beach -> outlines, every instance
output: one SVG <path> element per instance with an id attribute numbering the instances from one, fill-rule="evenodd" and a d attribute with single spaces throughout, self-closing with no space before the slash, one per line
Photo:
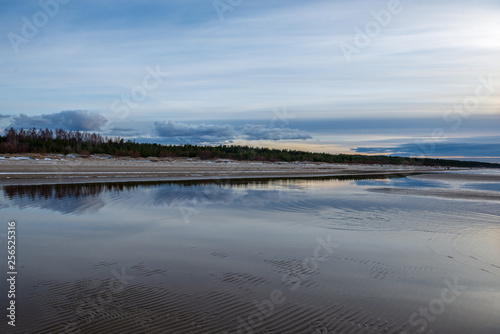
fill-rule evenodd
<path id="1" fill-rule="evenodd" d="M 213 179 L 261 178 L 300 177 L 315 177 L 338 176 L 407 174 L 412 173 L 433 172 L 446 170 L 446 168 L 420 166 L 343 164 L 314 163 L 310 162 L 271 162 L 237 161 L 222 159 L 206 160 L 179 158 L 137 158 L 102 156 L 95 156 L 85 157 L 70 155 L 49 155 L 27 154 L 25 155 L 3 155 L 0 159 L 0 184 L 6 185 L 25 184 L 81 183 L 108 182 L 159 181 Z"/>
<path id="2" fill-rule="evenodd" d="M 1 159 L 2 172 L 14 179 L 3 178 L 1 210 L 5 220 L 15 222 L 17 267 L 15 278 L 16 328 L 2 324 L 5 333 L 208 333 L 219 334 L 262 333 L 285 334 L 349 333 L 424 333 L 471 332 L 485 334 L 498 333 L 500 258 L 500 219 L 497 171 L 479 170 L 445 170 L 390 166 L 332 166 L 321 164 L 256 164 L 249 162 L 180 160 L 154 161 L 127 159 L 80 158 L 53 162 L 54 156 L 45 161 L 40 158 Z M 8 281 L 0 283 L 1 291 L 9 291 Z M 99 176 L 81 177 L 90 170 Z M 7 257 L 6 248 L 0 250 L 0 256 Z M 130 177 L 129 172 L 138 172 L 142 175 Z M 0 300 L 6 304 L 6 294 Z"/>

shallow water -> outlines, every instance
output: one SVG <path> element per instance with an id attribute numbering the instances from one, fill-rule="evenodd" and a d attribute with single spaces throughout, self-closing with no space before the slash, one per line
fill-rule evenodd
<path id="1" fill-rule="evenodd" d="M 498 183 L 459 183 L 410 177 L 404 178 L 231 181 L 147 184 L 103 184 L 43 186 L 4 186 L 0 207 L 4 221 L 0 245 L 2 258 L 6 258 L 7 220 L 17 221 L 16 330 L 2 322 L 0 331 L 10 333 L 352 333 L 500 333 L 500 206 L 494 195 L 498 193 Z M 486 193 L 493 195 L 489 201 L 475 200 L 473 196 Z M 376 191 L 377 189 L 405 190 L 405 195 Z M 452 192 L 473 194 L 465 198 L 451 196 Z M 1 291 L 9 291 L 5 281 L 0 284 Z M 2 305 L 7 305 L 6 293 L 2 293 Z M 436 190 L 447 191 L 447 198 L 440 195 Z M 427 190 L 433 196 L 422 196 Z"/>

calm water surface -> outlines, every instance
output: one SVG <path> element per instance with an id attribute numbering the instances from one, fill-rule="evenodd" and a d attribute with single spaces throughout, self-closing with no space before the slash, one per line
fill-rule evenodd
<path id="1" fill-rule="evenodd" d="M 433 196 L 398 195 L 371 191 L 382 188 L 435 189 L 500 194 L 499 183 L 457 183 L 408 177 L 371 179 L 264 180 L 256 181 L 40 186 L 9 186 L 2 188 L 0 208 L 2 213 L 1 256 L 6 259 L 7 220 L 17 221 L 16 326 L 14 330 L 3 321 L 0 332 L 21 333 L 500 333 L 500 202 Z M 8 287 L 5 280 L 1 284 L 2 306 L 6 308 Z"/>

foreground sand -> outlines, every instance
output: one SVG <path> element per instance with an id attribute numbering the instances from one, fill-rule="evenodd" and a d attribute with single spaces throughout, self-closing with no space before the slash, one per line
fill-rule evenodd
<path id="1" fill-rule="evenodd" d="M 242 162 L 221 159 L 201 161 L 197 159 L 147 158 L 117 158 L 106 156 L 93 156 L 86 158 L 69 155 L 32 155 L 6 155 L 0 156 L 0 184 L 6 185 L 25 184 L 113 182 L 186 180 L 207 179 L 250 178 L 301 177 L 372 175 L 404 174 L 442 170 L 438 168 L 411 166 L 313 163 L 306 162 L 300 163 L 282 163 L 256 162 L 246 161 Z"/>

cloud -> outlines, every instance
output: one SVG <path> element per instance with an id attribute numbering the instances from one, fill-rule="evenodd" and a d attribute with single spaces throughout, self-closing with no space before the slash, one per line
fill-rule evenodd
<path id="1" fill-rule="evenodd" d="M 14 117 L 12 122 L 8 127 L 21 128 L 30 128 L 34 127 L 39 128 L 62 128 L 66 130 L 96 131 L 100 131 L 102 126 L 108 121 L 106 118 L 96 113 L 84 110 L 70 110 L 66 111 L 62 111 L 58 113 L 49 114 L 45 114 L 37 116 L 29 116 L 22 114 Z"/>
<path id="2" fill-rule="evenodd" d="M 133 128 L 131 128 L 115 127 L 114 127 L 110 129 L 111 131 L 116 132 L 132 132 L 137 130 Z"/>
<path id="3" fill-rule="evenodd" d="M 124 127 L 116 126 L 105 130 L 104 133 L 109 136 L 116 136 L 129 138 L 134 137 L 139 137 L 145 135 L 146 132 L 141 129 L 136 128 Z"/>
<path id="4" fill-rule="evenodd" d="M 488 143 L 463 143 L 456 142 L 442 143 L 438 143 L 430 141 L 416 141 L 413 143 L 407 143 L 392 147 L 359 147 L 354 150 L 358 153 L 379 154 L 386 154 L 408 156 L 448 157 L 468 157 L 473 158 L 492 157 L 496 157 L 500 156 L 500 147 L 498 144 Z"/>
<path id="5" fill-rule="evenodd" d="M 201 137 L 207 136 L 208 137 L 231 137 L 235 135 L 235 131 L 232 125 L 225 125 L 187 124 L 179 122 L 175 122 L 171 121 L 166 122 L 162 122 L 155 122 L 155 131 L 159 136 L 164 137 L 184 137 L 188 136 Z"/>
<path id="6" fill-rule="evenodd" d="M 297 129 L 283 128 L 270 128 L 263 125 L 246 124 L 240 129 L 235 129 L 235 127 L 227 124 L 223 125 L 207 124 L 189 124 L 171 121 L 166 122 L 155 122 L 153 134 L 165 139 L 165 138 L 173 140 L 174 142 L 195 143 L 215 143 L 230 142 L 237 139 L 253 141 L 260 140 L 270 140 L 274 141 L 285 140 L 308 139 L 313 138 L 308 133 Z"/>
<path id="7" fill-rule="evenodd" d="M 242 133 L 245 139 L 250 140 L 270 140 L 274 141 L 283 140 L 294 140 L 301 139 L 299 140 L 311 139 L 312 137 L 310 134 L 304 131 L 296 129 L 284 128 L 271 128 L 261 125 L 246 124 L 243 128 Z"/>
<path id="8" fill-rule="evenodd" d="M 154 125 L 153 134 L 163 138 L 173 139 L 174 142 L 193 143 L 191 144 L 202 143 L 212 143 L 230 141 L 235 137 L 236 133 L 233 126 L 229 125 L 197 124 L 187 124 L 180 122 L 169 121 L 167 122 L 162 121 L 160 122 L 155 122 Z"/>

